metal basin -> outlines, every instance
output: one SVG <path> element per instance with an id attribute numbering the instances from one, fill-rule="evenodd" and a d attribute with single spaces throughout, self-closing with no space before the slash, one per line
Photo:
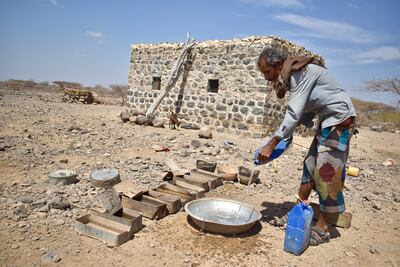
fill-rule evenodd
<path id="1" fill-rule="evenodd" d="M 78 180 L 76 179 L 77 175 L 76 173 L 70 170 L 58 170 L 48 173 L 48 178 L 47 182 L 54 185 L 60 184 L 67 185 L 72 184 L 77 182 Z"/>
<path id="2" fill-rule="evenodd" d="M 250 205 L 236 201 L 220 199 L 200 199 L 189 202 L 185 206 L 185 210 L 199 228 L 206 231 L 215 233 L 228 234 L 241 233 L 250 230 L 262 216 L 258 209 Z"/>

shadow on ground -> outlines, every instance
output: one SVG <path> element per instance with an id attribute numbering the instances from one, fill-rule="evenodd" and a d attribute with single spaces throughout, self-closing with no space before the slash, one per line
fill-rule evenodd
<path id="1" fill-rule="evenodd" d="M 277 203 L 264 201 L 261 205 L 265 208 L 260 211 L 263 216 L 261 220 L 261 221 L 266 222 L 268 222 L 275 217 L 281 217 L 287 214 L 290 210 L 295 204 L 295 203 L 287 201 L 286 201 L 282 203 Z"/>
<path id="2" fill-rule="evenodd" d="M 257 234 L 261 231 L 262 227 L 261 223 L 258 220 L 255 224 L 250 230 L 243 233 L 235 234 L 223 234 L 211 232 L 200 228 L 192 219 L 190 216 L 187 216 L 187 221 L 189 225 L 195 229 L 200 232 L 208 233 L 210 234 L 223 236 L 229 238 L 240 238 L 249 237 L 253 236 Z"/>

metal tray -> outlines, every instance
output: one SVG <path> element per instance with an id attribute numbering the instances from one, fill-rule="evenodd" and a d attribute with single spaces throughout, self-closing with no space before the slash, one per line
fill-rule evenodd
<path id="1" fill-rule="evenodd" d="M 185 210 L 199 228 L 206 231 L 215 233 L 228 234 L 241 233 L 250 230 L 262 216 L 259 210 L 252 206 L 245 203 L 241 204 L 241 202 L 231 200 L 219 199 L 213 199 L 202 199 L 191 201 L 185 205 Z"/>

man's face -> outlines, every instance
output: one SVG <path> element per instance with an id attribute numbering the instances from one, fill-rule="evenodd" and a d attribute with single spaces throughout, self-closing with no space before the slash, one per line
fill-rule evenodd
<path id="1" fill-rule="evenodd" d="M 277 79 L 281 69 L 282 65 L 282 63 L 279 63 L 274 66 L 269 65 L 264 59 L 261 59 L 258 65 L 260 72 L 263 73 L 265 80 L 270 81 L 274 81 Z"/>

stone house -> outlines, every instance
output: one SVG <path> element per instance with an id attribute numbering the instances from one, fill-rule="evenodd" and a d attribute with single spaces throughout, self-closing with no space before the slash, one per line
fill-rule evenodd
<path id="1" fill-rule="evenodd" d="M 167 117 L 170 111 L 176 112 L 183 123 L 201 126 L 206 126 L 216 131 L 255 137 L 264 136 L 277 128 L 284 115 L 285 109 L 285 100 L 279 100 L 268 86 L 257 66 L 257 59 L 262 50 L 269 44 L 277 42 L 286 47 L 290 53 L 297 55 L 312 55 L 323 61 L 321 57 L 295 44 L 273 36 L 265 36 L 263 37 L 253 37 L 223 41 L 206 41 L 197 43 L 192 49 L 190 56 L 185 63 L 179 79 L 168 95 L 163 100 L 155 113 L 156 117 Z M 130 68 L 128 81 L 129 87 L 127 99 L 127 105 L 132 110 L 146 111 L 159 94 L 167 80 L 183 44 L 173 43 L 162 43 L 160 44 L 137 44 L 131 46 Z"/>

